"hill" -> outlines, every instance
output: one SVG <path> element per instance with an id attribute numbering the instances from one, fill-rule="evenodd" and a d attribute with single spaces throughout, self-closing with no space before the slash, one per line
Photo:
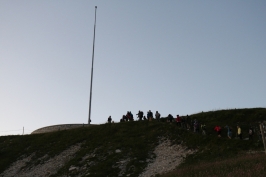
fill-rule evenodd
<path id="1" fill-rule="evenodd" d="M 6 136 L 0 137 L 0 176 L 93 176 L 148 176 L 155 175 L 164 177 L 173 176 L 235 176 L 244 172 L 247 174 L 256 174 L 256 176 L 265 176 L 266 173 L 260 170 L 266 167 L 263 144 L 259 138 L 258 123 L 266 120 L 266 108 L 254 108 L 252 109 L 244 109 L 224 110 L 205 112 L 190 115 L 191 120 L 195 119 L 206 124 L 207 128 L 207 135 L 205 136 L 199 133 L 194 133 L 193 131 L 177 127 L 175 123 L 166 122 L 166 118 L 162 118 L 161 122 L 153 121 L 139 121 L 100 125 L 60 131 L 51 133 L 20 136 Z M 252 140 L 227 139 L 225 129 L 222 130 L 222 137 L 219 139 L 213 129 L 216 124 L 222 127 L 226 125 L 233 127 L 233 133 L 235 134 L 237 124 L 241 126 L 244 139 L 248 137 L 248 128 L 253 125 L 255 132 Z"/>

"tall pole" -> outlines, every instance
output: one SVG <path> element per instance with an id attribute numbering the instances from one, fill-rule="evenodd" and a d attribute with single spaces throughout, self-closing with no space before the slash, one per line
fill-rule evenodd
<path id="1" fill-rule="evenodd" d="M 96 14 L 97 6 L 95 6 L 95 15 L 94 30 L 93 45 L 92 60 L 91 76 L 90 92 L 90 96 L 89 107 L 88 124 L 90 125 L 91 119 L 91 107 L 92 91 L 93 76 L 93 72 L 94 56 L 95 41 L 95 37 L 96 21 Z"/>

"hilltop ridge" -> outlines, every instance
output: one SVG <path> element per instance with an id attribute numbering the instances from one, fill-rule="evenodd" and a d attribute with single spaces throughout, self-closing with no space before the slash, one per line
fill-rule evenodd
<path id="1" fill-rule="evenodd" d="M 127 122 L 112 124 L 106 124 L 89 127 L 84 127 L 68 130 L 63 130 L 51 133 L 27 135 L 23 136 L 8 136 L 0 137 L 0 176 L 25 176 L 29 175 L 40 176 L 149 176 L 155 175 L 160 176 L 192 176 L 202 171 L 195 168 L 200 164 L 207 164 L 227 161 L 231 162 L 230 159 L 241 160 L 248 158 L 250 162 L 256 161 L 260 165 L 264 163 L 263 159 L 259 158 L 264 149 L 258 135 L 258 123 L 266 120 L 266 108 L 253 108 L 251 109 L 241 109 L 223 110 L 204 112 L 190 115 L 191 119 L 195 119 L 206 124 L 207 128 L 207 134 L 206 136 L 184 129 L 177 127 L 175 123 L 166 122 L 164 117 L 161 122 L 151 121 L 143 121 Z M 218 138 L 212 128 L 216 125 L 223 127 L 228 124 L 233 127 L 234 134 L 236 124 L 241 125 L 244 139 L 248 136 L 248 127 L 253 126 L 256 130 L 253 141 L 233 139 L 229 140 L 226 136 L 226 132 L 222 130 L 222 138 Z M 206 165 L 201 167 L 205 171 L 213 168 Z M 245 156 L 251 153 L 255 154 L 255 159 Z M 224 169 L 227 170 L 234 172 L 234 169 Z M 206 172 L 205 176 L 211 175 Z M 216 175 L 215 169 L 212 173 Z"/>

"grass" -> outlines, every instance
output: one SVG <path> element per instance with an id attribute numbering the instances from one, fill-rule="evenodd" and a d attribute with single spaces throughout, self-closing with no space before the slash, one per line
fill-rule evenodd
<path id="1" fill-rule="evenodd" d="M 251 151 L 263 151 L 263 145 L 256 135 L 253 141 L 237 140 L 233 139 L 231 140 L 226 137 L 226 131 L 222 130 L 222 138 L 218 138 L 213 130 L 214 125 L 219 125 L 223 127 L 227 125 L 234 127 L 234 133 L 236 130 L 236 124 L 241 125 L 244 138 L 248 136 L 247 132 L 250 125 L 257 127 L 259 121 L 266 120 L 266 109 L 262 108 L 256 108 L 252 109 L 238 109 L 213 111 L 191 115 L 191 119 L 196 119 L 207 124 L 207 136 L 203 136 L 199 134 L 179 128 L 174 123 L 158 122 L 155 121 L 151 122 L 146 121 L 138 122 L 128 122 L 113 124 L 105 124 L 97 126 L 85 127 L 69 130 L 65 130 L 51 133 L 19 136 L 6 136 L 0 137 L 0 174 L 13 162 L 22 157 L 35 153 L 33 160 L 27 165 L 42 163 L 39 158 L 46 155 L 53 157 L 59 154 L 64 150 L 78 143 L 82 143 L 81 149 L 76 153 L 74 158 L 62 167 L 55 176 L 68 175 L 68 170 L 71 165 L 89 168 L 89 170 L 81 171 L 83 175 L 89 173 L 93 176 L 117 176 L 120 171 L 118 163 L 128 159 L 128 163 L 125 166 L 125 175 L 138 176 L 147 165 L 146 159 L 155 157 L 152 152 L 158 142 L 158 137 L 168 137 L 173 143 L 178 144 L 182 143 L 191 149 L 197 149 L 197 153 L 187 157 L 183 164 L 175 171 L 161 176 L 192 176 L 198 176 L 202 174 L 205 176 L 217 176 L 219 171 L 226 171 L 232 175 L 237 173 L 241 169 L 247 173 L 250 173 L 247 167 L 252 166 L 251 170 L 264 168 L 265 161 L 259 155 L 249 156 L 244 152 Z M 240 163 L 246 159 L 252 163 Z M 121 150 L 121 153 L 115 153 L 117 149 Z M 87 155 L 88 159 L 84 159 Z"/>
<path id="2" fill-rule="evenodd" d="M 178 176 L 187 177 L 221 177 L 242 176 L 251 177 L 255 176 L 258 177 L 262 177 L 266 176 L 265 165 L 266 162 L 265 153 L 259 153 L 255 154 L 242 154 L 236 157 L 210 163 L 210 162 L 201 163 L 197 165 L 190 165 L 182 168 L 182 167 L 175 170 L 170 173 L 161 176 L 166 177 L 174 177 Z"/>

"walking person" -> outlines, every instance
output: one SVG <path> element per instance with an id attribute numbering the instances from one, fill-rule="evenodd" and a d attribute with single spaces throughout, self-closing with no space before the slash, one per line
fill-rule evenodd
<path id="1" fill-rule="evenodd" d="M 232 137 L 232 128 L 227 125 L 224 127 L 227 128 L 227 135 L 230 140 Z"/>
<path id="2" fill-rule="evenodd" d="M 219 126 L 215 126 L 214 130 L 217 132 L 217 135 L 220 139 L 221 135 L 221 127 Z"/>
<path id="3" fill-rule="evenodd" d="M 138 114 L 136 114 L 138 117 L 140 122 L 141 121 L 142 121 L 143 116 L 143 112 L 139 110 Z"/>

